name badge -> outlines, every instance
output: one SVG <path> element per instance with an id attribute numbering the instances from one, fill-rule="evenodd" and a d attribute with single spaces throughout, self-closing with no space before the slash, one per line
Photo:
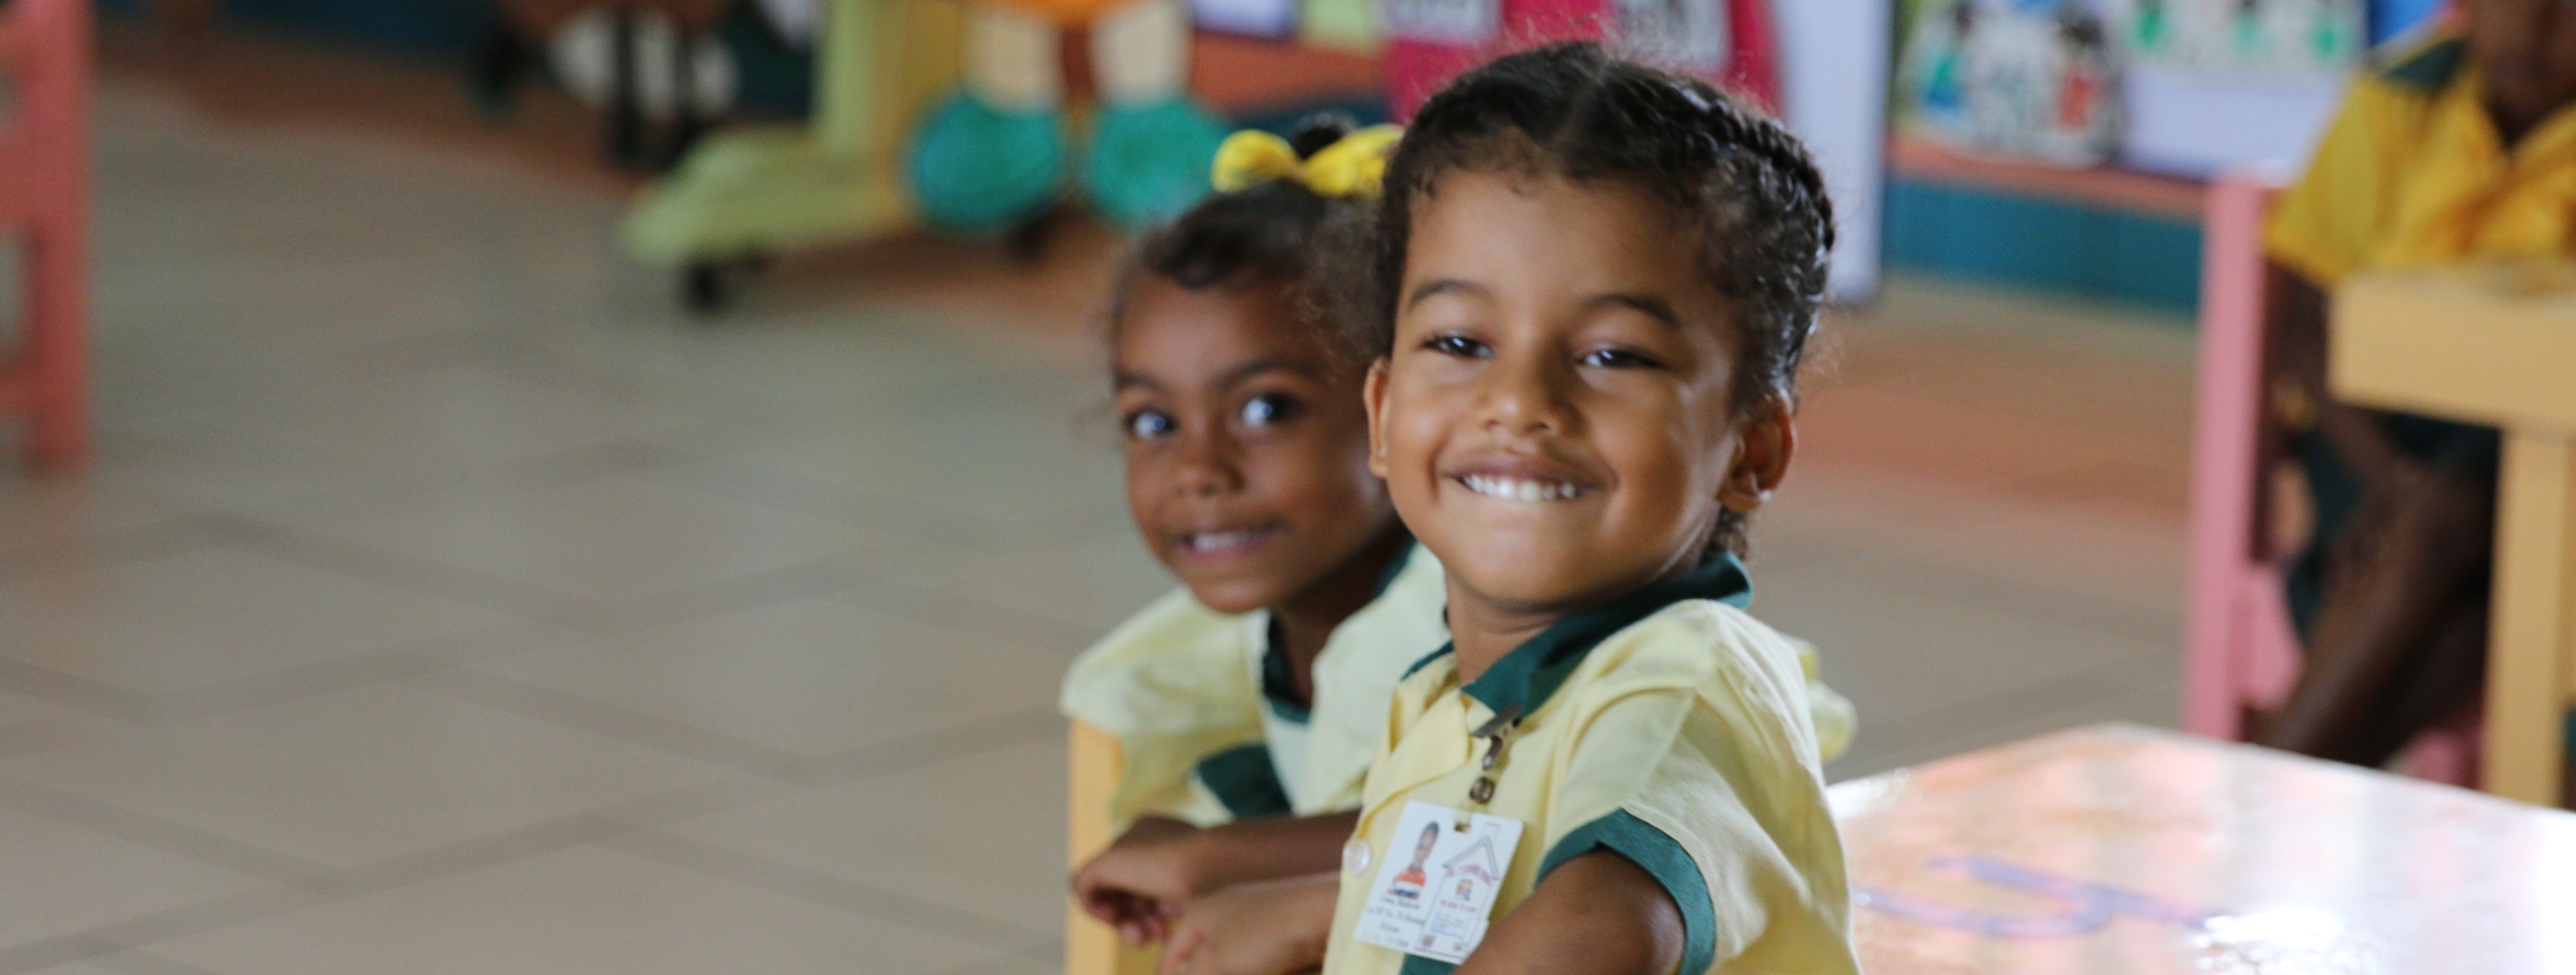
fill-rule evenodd
<path id="1" fill-rule="evenodd" d="M 1461 963 L 1481 943 L 1524 825 L 1518 821 L 1479 813 L 1471 815 L 1445 806 L 1415 801 L 1406 805 L 1356 926 L 1355 937 L 1364 942 L 1450 963 Z"/>

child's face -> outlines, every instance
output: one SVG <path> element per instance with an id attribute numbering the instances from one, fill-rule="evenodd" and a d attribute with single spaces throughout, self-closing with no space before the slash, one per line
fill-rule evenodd
<path id="1" fill-rule="evenodd" d="M 1748 512 L 1760 504 L 1786 467 L 1791 438 L 1784 408 L 1741 417 L 1731 407 L 1734 319 L 1726 302 L 1695 268 L 1696 242 L 1654 200 L 1623 187 L 1465 172 L 1445 176 L 1415 210 L 1391 354 L 1370 372 L 1372 464 L 1385 478 L 1404 521 L 1468 593 L 1499 606 L 1543 613 L 1588 606 L 1697 564 L 1724 506 Z"/>
<path id="2" fill-rule="evenodd" d="M 2529 126 L 2576 99 L 2576 5 L 2564 0 L 2466 0 L 2461 9 L 2466 16 L 2466 37 L 2470 57 L 2487 79 L 2491 105 L 2510 126 Z"/>
<path id="3" fill-rule="evenodd" d="M 1390 524 L 1392 513 L 1382 484 L 1368 469 L 1359 371 L 1337 365 L 1314 326 L 1295 318 L 1283 289 L 1270 283 L 1192 291 L 1150 274 L 1135 285 L 1115 345 L 1114 381 L 1124 436 L 1129 505 L 1148 547 L 1206 606 L 1229 613 L 1277 605 L 1321 580 Z"/>

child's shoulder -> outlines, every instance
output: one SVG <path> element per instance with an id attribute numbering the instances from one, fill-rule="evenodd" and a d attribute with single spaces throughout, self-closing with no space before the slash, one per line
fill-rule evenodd
<path id="1" fill-rule="evenodd" d="M 1803 681 L 1800 642 L 1752 616 L 1747 610 L 1726 602 L 1704 598 L 1678 601 L 1626 627 L 1603 642 L 1585 666 L 1605 672 L 1616 670 L 1630 680 L 1647 680 L 1694 686 L 1729 674 L 1753 670 L 1783 674 Z"/>
<path id="2" fill-rule="evenodd" d="M 1068 668 L 1062 691 L 1062 708 L 1065 714 L 1119 735 L 1187 732 L 1212 722 L 1235 723 L 1258 706 L 1259 688 L 1247 662 L 1251 628 L 1245 617 L 1209 610 L 1183 587 L 1153 602 L 1081 653 Z"/>
<path id="3" fill-rule="evenodd" d="M 1799 642 L 1756 618 L 1742 608 L 1717 600 L 1691 599 L 1674 603 L 1615 633 L 1592 652 L 1568 679 L 1576 693 L 1570 703 L 1578 712 L 1605 707 L 1634 694 L 1683 690 L 1694 694 L 1705 707 L 1759 720 L 1788 720 L 1798 714 L 1808 692 Z"/>

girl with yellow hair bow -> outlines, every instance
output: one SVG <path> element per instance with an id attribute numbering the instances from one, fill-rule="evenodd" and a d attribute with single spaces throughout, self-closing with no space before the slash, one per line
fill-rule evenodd
<path id="1" fill-rule="evenodd" d="M 1131 512 L 1147 547 L 1183 584 L 1078 657 L 1063 685 L 1066 714 L 1117 739 L 1122 767 L 1105 815 L 1123 834 L 1076 873 L 1072 887 L 1083 908 L 1136 943 L 1163 939 L 1184 906 L 1220 889 L 1331 870 L 1339 861 L 1395 684 L 1408 666 L 1442 645 L 1445 581 L 1439 565 L 1413 545 L 1368 465 L 1361 367 L 1342 354 L 1329 323 L 1302 298 L 1331 272 L 1318 240 L 1327 226 L 1357 217 L 1369 203 L 1394 130 L 1361 130 L 1328 117 L 1286 137 L 1242 133 L 1226 141 L 1211 175 L 1217 190 L 1138 245 L 1111 297 L 1110 338 Z"/>

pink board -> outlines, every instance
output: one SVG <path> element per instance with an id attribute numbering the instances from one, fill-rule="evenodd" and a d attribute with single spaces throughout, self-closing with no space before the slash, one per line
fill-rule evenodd
<path id="1" fill-rule="evenodd" d="M 1880 975 L 1923 973 L 2155 973 L 2230 975 L 2265 973 L 2576 972 L 2576 815 L 2517 804 L 2459 789 L 2146 728 L 2104 726 L 2073 730 L 1838 785 L 1832 791 L 1853 873 L 1855 926 L 1865 970 Z"/>

